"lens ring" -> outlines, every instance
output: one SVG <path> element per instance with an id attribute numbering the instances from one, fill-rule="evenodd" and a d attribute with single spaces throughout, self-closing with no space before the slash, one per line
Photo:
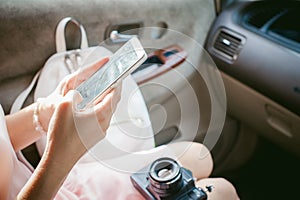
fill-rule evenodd
<path id="1" fill-rule="evenodd" d="M 174 160 L 170 158 L 160 158 L 153 162 L 150 168 L 150 170 L 149 175 L 152 176 L 150 177 L 156 181 L 163 182 L 169 182 L 176 178 L 180 172 L 180 168 L 175 160 Z"/>
<path id="2" fill-rule="evenodd" d="M 166 197 L 170 196 L 175 193 L 182 187 L 183 183 L 182 179 L 181 168 L 176 161 L 170 158 L 163 157 L 165 158 L 160 158 L 153 162 L 151 166 L 150 167 L 149 176 L 150 186 L 149 184 L 149 189 L 154 193 L 161 197 Z"/>

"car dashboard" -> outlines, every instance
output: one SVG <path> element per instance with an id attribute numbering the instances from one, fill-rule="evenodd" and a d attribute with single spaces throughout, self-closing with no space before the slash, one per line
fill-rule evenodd
<path id="1" fill-rule="evenodd" d="M 300 58 L 300 27 L 298 22 L 300 5 L 300 1 L 237 1 L 223 10 L 216 20 L 211 29 L 206 44 L 207 50 L 222 73 L 227 95 L 229 114 L 235 117 L 251 127 L 265 137 L 294 153 L 300 155 L 299 147 L 300 141 L 300 137 L 299 133 L 300 127 Z"/>

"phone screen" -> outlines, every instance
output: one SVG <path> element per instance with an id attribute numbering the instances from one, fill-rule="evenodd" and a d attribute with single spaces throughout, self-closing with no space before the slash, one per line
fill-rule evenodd
<path id="1" fill-rule="evenodd" d="M 106 64 L 97 71 L 88 79 L 77 87 L 76 89 L 81 95 L 83 99 L 77 106 L 80 110 L 84 108 L 97 97 L 102 94 L 108 89 L 112 87 L 121 77 L 123 78 L 139 66 L 137 63 L 142 64 L 141 60 L 144 56 L 146 59 L 146 54 L 144 50 L 140 44 L 137 38 L 133 38 L 121 47 L 110 59 Z"/>

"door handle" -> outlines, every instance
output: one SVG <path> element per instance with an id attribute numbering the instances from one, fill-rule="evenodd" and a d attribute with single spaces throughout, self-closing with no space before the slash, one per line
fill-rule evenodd
<path id="1" fill-rule="evenodd" d="M 110 34 L 110 40 L 114 43 L 121 43 L 126 42 L 137 35 L 121 34 L 116 30 L 112 30 Z"/>

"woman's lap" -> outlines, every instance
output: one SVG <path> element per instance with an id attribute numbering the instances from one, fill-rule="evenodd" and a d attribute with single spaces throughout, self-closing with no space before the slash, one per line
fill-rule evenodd
<path id="1" fill-rule="evenodd" d="M 77 194 L 78 196 L 83 195 L 88 199 L 97 196 L 97 198 L 114 199 L 143 199 L 139 192 L 134 188 L 130 180 L 131 173 L 122 172 L 101 164 L 101 162 L 92 162 L 79 164 L 74 167 L 66 181 L 63 185 L 64 189 Z M 198 143 L 193 143 L 181 142 L 168 145 L 168 148 L 172 150 L 177 158 L 180 164 L 184 167 L 191 170 L 195 178 L 200 179 L 197 183 L 198 186 L 204 187 L 209 184 L 213 184 L 215 187 L 215 191 L 210 195 L 210 199 L 215 199 L 221 194 L 230 197 L 236 196 L 234 188 L 230 183 L 223 179 L 214 179 L 208 178 L 212 170 L 212 159 L 210 154 L 206 147 Z M 142 169 L 144 166 L 140 166 Z"/>

